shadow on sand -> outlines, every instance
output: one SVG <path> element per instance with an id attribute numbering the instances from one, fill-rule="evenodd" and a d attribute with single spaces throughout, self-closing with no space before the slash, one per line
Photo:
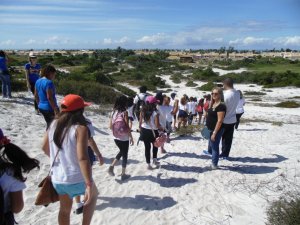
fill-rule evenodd
<path id="1" fill-rule="evenodd" d="M 252 128 L 254 129 L 238 129 L 238 131 L 268 131 L 268 129 Z"/>
<path id="2" fill-rule="evenodd" d="M 231 157 L 230 156 L 229 161 L 237 162 L 250 163 L 279 163 L 284 161 L 288 159 L 288 158 L 285 157 L 277 154 L 274 154 L 272 155 L 276 157 L 269 158 L 265 158 L 249 157 Z"/>
<path id="3" fill-rule="evenodd" d="M 260 166 L 254 165 L 235 165 L 233 166 L 224 166 L 220 167 L 220 169 L 234 171 L 232 172 L 237 172 L 243 174 L 262 174 L 273 173 L 276 169 L 277 171 L 278 167 Z"/>
<path id="4" fill-rule="evenodd" d="M 14 98 L 14 97 L 11 99 L 1 99 L 1 102 L 6 103 L 13 103 L 23 105 L 28 105 L 32 106 L 34 105 L 33 98 L 32 96 L 32 98 L 22 97 Z M 16 99 L 21 99 L 24 101 L 19 101 Z"/>
<path id="5" fill-rule="evenodd" d="M 132 209 L 141 209 L 145 211 L 156 211 L 161 210 L 172 207 L 173 206 L 177 204 L 177 202 L 171 197 L 164 197 L 162 198 L 153 196 L 143 195 L 137 195 L 134 197 L 99 197 L 98 199 L 105 201 L 96 207 L 96 210 L 103 210 L 107 208 L 111 208 Z"/>
<path id="6" fill-rule="evenodd" d="M 166 165 L 162 165 L 161 168 L 166 170 L 178 172 L 186 172 L 203 173 L 211 170 L 210 167 L 205 167 L 189 166 L 182 166 L 166 162 L 167 163 Z"/>
<path id="7" fill-rule="evenodd" d="M 94 126 L 93 125 L 94 130 L 99 133 L 103 135 L 108 135 L 110 134 L 106 132 L 101 130 L 98 128 Z"/>
<path id="8" fill-rule="evenodd" d="M 157 177 L 151 176 L 135 176 L 125 181 L 115 180 L 120 184 L 125 183 L 133 181 L 141 181 L 148 180 L 154 183 L 160 184 L 159 185 L 162 187 L 168 188 L 173 187 L 181 187 L 187 184 L 194 183 L 198 181 L 197 179 L 191 178 L 177 178 L 173 177 L 169 178 L 161 178 L 161 174 L 160 173 Z"/>
<path id="9" fill-rule="evenodd" d="M 201 157 L 201 156 L 195 153 L 183 152 L 171 152 L 169 153 L 168 153 L 161 157 L 160 159 L 165 159 L 171 157 L 176 157 L 191 158 L 200 159 Z"/>

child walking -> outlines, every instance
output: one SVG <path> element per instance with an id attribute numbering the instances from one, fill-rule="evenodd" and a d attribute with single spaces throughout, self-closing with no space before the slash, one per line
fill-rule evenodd
<path id="1" fill-rule="evenodd" d="M 110 129 L 112 129 L 115 143 L 119 149 L 119 152 L 109 167 L 108 172 L 111 176 L 115 175 L 114 171 L 114 167 L 121 158 L 122 156 L 122 167 L 121 180 L 125 180 L 129 178 L 131 176 L 127 174 L 126 173 L 126 169 L 128 156 L 129 144 L 133 145 L 134 143 L 132 135 L 131 130 L 129 127 L 129 121 L 127 109 L 128 100 L 126 96 L 125 97 L 124 95 L 117 98 L 111 115 L 110 124 Z"/>

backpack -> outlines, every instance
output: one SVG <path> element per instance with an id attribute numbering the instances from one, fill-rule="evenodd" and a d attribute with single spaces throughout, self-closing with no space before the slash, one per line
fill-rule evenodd
<path id="1" fill-rule="evenodd" d="M 113 136 L 119 139 L 123 139 L 124 137 L 128 136 L 129 130 L 129 128 L 125 121 L 124 117 L 124 113 L 121 113 L 117 112 L 116 116 L 113 115 L 112 124 L 112 128 Z"/>
<path id="2" fill-rule="evenodd" d="M 138 101 L 135 105 L 134 103 L 133 110 L 133 111 L 136 117 L 139 119 L 140 112 L 142 108 L 145 104 L 145 100 L 147 96 L 145 93 L 144 98 L 145 99 L 142 99 L 138 96 L 140 95 L 137 95 L 138 99 Z"/>
<path id="3" fill-rule="evenodd" d="M 15 224 L 14 215 L 11 211 L 6 213 L 4 213 L 4 195 L 1 185 L 0 187 L 0 225 L 13 225 Z"/>

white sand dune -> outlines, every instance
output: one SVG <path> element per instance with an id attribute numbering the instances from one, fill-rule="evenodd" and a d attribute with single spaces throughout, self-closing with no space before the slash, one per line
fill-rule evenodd
<path id="1" fill-rule="evenodd" d="M 242 120 L 265 120 L 265 122 L 249 122 L 241 124 L 239 130 L 235 132 L 230 161 L 220 160 L 220 170 L 210 171 L 209 166 L 212 160 L 201 152 L 207 147 L 207 142 L 200 137 L 200 133 L 196 133 L 192 136 L 178 137 L 173 134 L 171 143 L 166 145 L 167 155 L 159 155 L 161 163 L 161 168 L 150 172 L 145 169 L 145 164 L 143 142 L 130 148 L 129 154 L 128 173 L 133 176 L 126 182 L 121 182 L 119 176 L 112 178 L 106 173 L 108 165 L 117 152 L 111 133 L 108 127 L 108 117 L 100 115 L 90 111 L 86 112 L 87 117 L 91 119 L 96 129 L 96 135 L 95 140 L 106 160 L 105 166 L 94 165 L 93 170 L 95 181 L 100 193 L 92 224 L 115 225 L 121 224 L 148 225 L 186 225 L 191 224 L 204 225 L 208 224 L 215 225 L 264 225 L 266 220 L 266 209 L 271 201 L 278 198 L 284 192 L 300 184 L 299 123 L 300 109 L 284 109 L 273 107 L 264 107 L 248 102 Z M 47 173 L 49 168 L 49 160 L 43 153 L 41 149 L 42 138 L 45 131 L 45 123 L 42 116 L 35 115 L 31 100 L 26 97 L 24 93 L 13 93 L 15 97 L 11 100 L 0 99 L 0 126 L 15 144 L 19 145 L 31 156 L 41 160 L 41 169 L 28 174 L 27 187 L 24 194 L 25 202 L 25 208 L 16 218 L 20 225 L 50 225 L 57 224 L 58 204 L 52 204 L 47 208 L 34 206 L 34 201 L 38 190 L 37 185 Z M 300 96 L 300 88 L 277 88 L 261 97 L 264 103 L 281 101 L 293 96 Z M 203 93 L 192 88 L 187 88 L 183 85 L 172 85 L 172 89 L 180 95 L 186 93 L 192 96 L 202 97 Z M 238 90 L 261 91 L 261 86 L 237 85 Z M 71 215 L 71 224 L 81 224 L 81 215 Z M 121 166 L 117 166 L 117 174 L 121 172 Z M 283 122 L 282 127 L 272 122 Z M 138 137 L 138 133 L 134 133 L 135 142 Z M 246 97 L 249 101 L 253 97 Z"/>

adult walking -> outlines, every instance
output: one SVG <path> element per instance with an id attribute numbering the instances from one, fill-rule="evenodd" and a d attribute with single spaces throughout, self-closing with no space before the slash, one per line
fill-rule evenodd
<path id="1" fill-rule="evenodd" d="M 237 91 L 240 93 L 240 97 L 238 105 L 236 109 L 236 120 L 237 120 L 235 125 L 235 129 L 237 130 L 239 125 L 241 116 L 244 114 L 245 97 L 244 99 L 242 92 L 239 90 Z"/>
<path id="2" fill-rule="evenodd" d="M 223 94 L 224 98 L 224 102 L 226 106 L 226 114 L 223 122 L 224 124 L 224 132 L 222 136 L 222 152 L 219 157 L 223 157 L 226 159 L 228 158 L 230 153 L 233 137 L 234 132 L 234 128 L 236 121 L 236 110 L 240 97 L 240 95 L 238 91 L 234 89 L 233 84 L 233 79 L 231 78 L 226 78 L 223 82 L 223 87 L 224 89 Z"/>
<path id="3" fill-rule="evenodd" d="M 208 109 L 207 112 L 206 125 L 207 127 L 210 131 L 210 137 L 208 147 L 208 152 L 213 155 L 212 156 L 212 163 L 211 168 L 213 169 L 217 169 L 219 158 L 219 145 L 222 135 L 224 131 L 224 127 L 223 122 L 226 111 L 226 107 L 224 103 L 221 102 L 222 97 L 223 93 L 222 94 L 222 89 L 218 87 L 217 87 L 212 90 L 212 101 L 211 105 Z"/>
<path id="4" fill-rule="evenodd" d="M 35 85 L 36 81 L 40 78 L 41 65 L 38 63 L 37 62 L 37 56 L 32 52 L 30 52 L 29 55 L 29 63 L 25 64 L 25 74 L 27 85 L 28 90 L 30 90 L 34 96 L 35 89 Z M 37 115 L 38 114 L 39 114 L 37 102 L 34 99 L 34 107 Z"/>
<path id="5" fill-rule="evenodd" d="M 115 158 L 109 167 L 108 172 L 111 176 L 115 176 L 114 169 L 114 168 L 118 161 L 122 158 L 122 165 L 121 180 L 125 180 L 129 178 L 131 176 L 127 174 L 126 173 L 126 169 L 128 156 L 129 144 L 133 145 L 134 143 L 130 128 L 129 127 L 129 121 L 127 109 L 128 99 L 127 97 L 123 95 L 117 98 L 115 103 L 114 106 L 110 121 L 110 129 L 112 129 L 115 143 L 119 149 L 119 151 Z M 123 133 L 121 132 L 124 131 Z"/>
<path id="6" fill-rule="evenodd" d="M 83 116 L 84 108 L 91 104 L 85 102 L 79 95 L 70 94 L 65 96 L 61 103 L 61 112 L 51 124 L 45 135 L 43 143 L 43 149 L 46 155 L 50 156 L 50 163 L 54 162 L 52 169 L 51 178 L 55 189 L 59 195 L 60 207 L 58 217 L 58 225 L 70 225 L 70 215 L 73 203 L 72 199 L 76 196 L 85 194 L 83 213 L 83 225 L 90 225 L 95 208 L 98 192 L 98 191 L 93 181 L 91 166 L 88 154 L 88 123 L 85 117 Z"/>
<path id="7" fill-rule="evenodd" d="M 142 86 L 139 88 L 140 92 L 140 93 L 135 96 L 134 100 L 133 104 L 134 102 L 133 110 L 134 114 L 138 121 L 139 121 L 140 111 L 141 113 L 142 108 L 145 103 L 146 97 L 149 95 L 145 92 L 147 92 L 147 88 L 146 86 Z"/>
<path id="8" fill-rule="evenodd" d="M 35 102 L 37 102 L 39 112 L 43 115 L 47 125 L 47 130 L 50 125 L 55 115 L 57 115 L 59 111 L 57 103 L 56 96 L 55 87 L 53 81 L 55 77 L 56 73 L 56 70 L 54 66 L 50 64 L 47 64 L 42 70 L 41 74 L 41 78 L 36 81 L 35 88 Z"/>
<path id="9" fill-rule="evenodd" d="M 7 54 L 2 50 L 0 50 L 0 79 L 2 83 L 2 97 L 5 98 L 10 98 L 12 97 L 11 92 L 11 80 L 7 66 L 8 60 Z"/>
<path id="10" fill-rule="evenodd" d="M 139 124 L 141 135 L 141 140 L 143 140 L 145 148 L 145 156 L 147 165 L 147 169 L 149 170 L 153 169 L 153 168 L 150 163 L 151 155 L 151 144 L 152 146 L 153 163 L 154 167 L 158 167 L 159 165 L 159 161 L 158 163 L 157 156 L 158 148 L 154 146 L 153 141 L 154 143 L 155 139 L 159 136 L 159 134 L 158 130 L 163 130 L 163 129 L 160 124 L 159 119 L 159 115 L 156 107 L 157 107 L 158 100 L 153 96 L 148 96 L 146 99 L 146 104 L 143 106 L 142 111 L 140 117 Z"/>

